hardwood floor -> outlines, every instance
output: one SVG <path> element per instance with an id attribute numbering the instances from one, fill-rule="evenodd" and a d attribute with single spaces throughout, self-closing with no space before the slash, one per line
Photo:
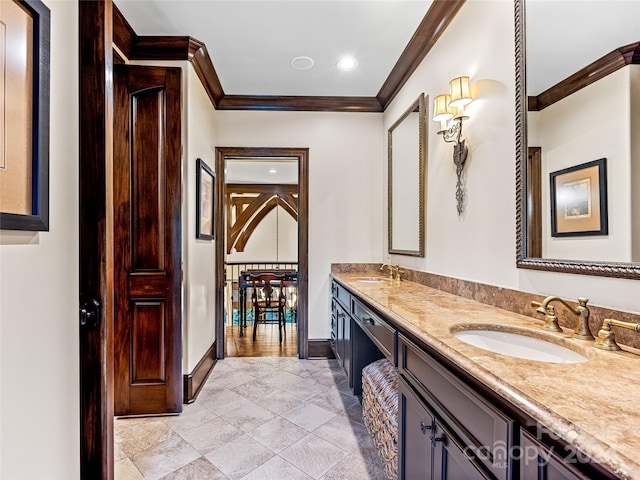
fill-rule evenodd
<path id="1" fill-rule="evenodd" d="M 245 336 L 239 337 L 239 326 L 227 326 L 225 329 L 226 342 L 225 347 L 225 357 L 292 357 L 297 355 L 297 332 L 296 325 L 288 323 L 286 327 L 286 333 L 281 345 L 279 341 L 278 328 L 277 324 L 258 324 L 256 343 L 252 339 L 252 330 L 253 326 L 249 324 Z"/>

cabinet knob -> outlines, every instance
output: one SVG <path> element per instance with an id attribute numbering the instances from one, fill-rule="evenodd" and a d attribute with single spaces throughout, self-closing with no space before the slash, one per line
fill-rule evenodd
<path id="1" fill-rule="evenodd" d="M 363 319 L 365 323 L 368 323 L 372 325 L 375 325 L 375 320 L 373 318 L 369 317 L 364 317 Z"/>
<path id="2" fill-rule="evenodd" d="M 439 437 L 431 436 L 430 440 L 431 440 L 432 447 L 436 448 L 436 443 L 439 442 L 444 442 L 445 438 L 443 437 Z"/>
<path id="3" fill-rule="evenodd" d="M 430 425 L 424 424 L 421 420 L 420 422 L 420 428 L 422 432 L 422 433 L 426 435 L 427 430 L 431 430 L 432 429 L 432 425 Z"/>

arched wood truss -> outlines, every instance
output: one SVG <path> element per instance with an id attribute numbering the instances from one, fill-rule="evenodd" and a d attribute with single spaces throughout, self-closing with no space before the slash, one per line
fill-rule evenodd
<path id="1" fill-rule="evenodd" d="M 283 184 L 227 184 L 227 191 L 227 253 L 231 253 L 234 248 L 238 252 L 242 252 L 251 236 L 257 227 L 270 211 L 280 206 L 297 222 L 298 216 L 297 185 Z"/>

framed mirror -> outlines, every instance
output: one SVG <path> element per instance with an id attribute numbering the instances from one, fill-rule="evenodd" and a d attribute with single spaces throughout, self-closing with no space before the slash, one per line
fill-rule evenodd
<path id="1" fill-rule="evenodd" d="M 519 268 L 636 279 L 640 279 L 640 195 L 634 187 L 640 183 L 640 142 L 635 137 L 640 101 L 640 3 L 615 0 L 549 2 L 537 0 L 515 0 L 516 104 L 516 140 L 517 264 Z M 603 213 L 608 216 L 608 228 L 594 228 L 588 236 L 579 228 L 579 220 Z M 589 177 L 583 167 L 597 161 L 606 165 L 598 176 Z M 558 179 L 564 179 L 563 192 L 573 190 L 577 196 L 568 201 L 559 192 Z M 560 225 L 571 234 L 553 235 Z M 606 197 L 600 195 L 604 183 Z M 556 202 L 565 202 L 562 208 Z"/>
<path id="2" fill-rule="evenodd" d="M 388 253 L 424 257 L 425 248 L 424 233 L 426 155 L 427 149 L 426 120 L 426 107 L 428 99 L 423 93 L 416 100 L 388 130 Z"/>

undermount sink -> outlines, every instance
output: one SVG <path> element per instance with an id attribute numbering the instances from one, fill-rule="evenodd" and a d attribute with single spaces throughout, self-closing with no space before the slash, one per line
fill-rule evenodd
<path id="1" fill-rule="evenodd" d="M 575 351 L 553 342 L 533 336 L 537 333 L 510 327 L 504 327 L 496 325 L 489 329 L 485 326 L 457 329 L 452 329 L 452 334 L 458 339 L 466 343 L 488 351 L 508 356 L 543 362 L 556 363 L 578 363 L 587 362 L 589 358 Z"/>
<path id="2" fill-rule="evenodd" d="M 368 277 L 364 278 L 360 278 L 356 279 L 357 282 L 368 283 L 373 283 L 386 282 L 390 281 L 386 278 L 374 277 Z"/>

